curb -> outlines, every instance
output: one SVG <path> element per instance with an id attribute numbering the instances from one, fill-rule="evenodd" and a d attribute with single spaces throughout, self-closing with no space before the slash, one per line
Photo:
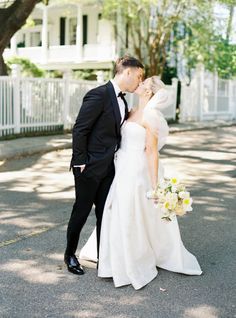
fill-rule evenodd
<path id="1" fill-rule="evenodd" d="M 47 146 L 40 148 L 30 149 L 26 149 L 12 150 L 8 151 L 4 154 L 1 154 L 0 152 L 0 161 L 6 160 L 10 160 L 17 159 L 21 158 L 38 154 L 44 154 L 49 152 L 54 151 L 60 150 L 67 149 L 71 148 L 72 144 L 73 143 L 69 142 L 68 143 L 63 145 L 57 146 Z"/>
<path id="2" fill-rule="evenodd" d="M 31 137 L 19 138 L 21 144 L 23 143 L 23 139 L 28 141 L 28 147 L 21 147 L 17 145 L 18 147 L 12 145 L 14 142 L 16 145 L 18 138 L 11 141 L 4 141 L 0 148 L 0 161 L 10 160 L 38 154 L 42 154 L 53 151 L 68 149 L 72 147 L 72 138 L 70 134 L 65 135 L 57 135 L 56 139 L 55 136 L 47 136 L 47 138 L 43 137 Z M 181 127 L 181 124 L 174 126 L 170 127 L 170 134 L 181 133 L 191 131 L 198 131 L 208 129 L 208 130 L 228 127 L 235 126 L 236 122 L 232 122 L 228 123 L 224 122 L 225 123 L 208 123 L 208 125 L 200 123 L 193 124 L 189 125 L 185 125 L 185 127 Z M 40 146 L 36 144 L 37 140 L 35 139 L 32 143 L 34 144 L 29 144 L 29 138 L 40 138 L 43 142 Z M 58 144 L 57 144 L 59 139 L 64 139 Z M 48 139 L 49 145 L 45 144 Z M 57 145 L 53 145 L 54 142 Z"/>
<path id="3" fill-rule="evenodd" d="M 194 125 L 194 124 L 187 126 L 187 125 L 184 127 L 177 127 L 179 126 L 170 127 L 170 132 L 171 134 L 184 132 L 191 131 L 197 131 L 209 129 L 208 130 L 214 129 L 231 127 L 236 125 L 236 122 L 230 122 L 228 123 L 213 123 L 215 124 L 209 123 L 209 124 L 207 127 L 204 123 L 204 125 L 200 123 L 198 123 L 198 126 Z"/>

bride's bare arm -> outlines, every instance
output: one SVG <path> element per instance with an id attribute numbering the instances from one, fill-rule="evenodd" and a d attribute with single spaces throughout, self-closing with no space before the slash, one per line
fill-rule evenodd
<path id="1" fill-rule="evenodd" d="M 158 139 L 156 135 L 154 135 L 152 131 L 146 126 L 146 147 L 145 149 L 147 157 L 148 163 L 148 168 L 152 186 L 153 189 L 155 189 L 157 184 L 158 176 L 158 165 L 159 161 L 158 154 Z"/>

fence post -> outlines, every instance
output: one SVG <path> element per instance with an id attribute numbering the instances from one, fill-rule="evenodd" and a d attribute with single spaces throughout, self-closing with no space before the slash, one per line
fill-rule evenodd
<path id="1" fill-rule="evenodd" d="M 96 73 L 97 79 L 97 81 L 99 85 L 103 84 L 104 82 L 104 72 L 103 71 L 99 71 Z"/>
<path id="2" fill-rule="evenodd" d="M 188 119 L 186 115 L 186 94 L 187 86 L 185 82 L 183 80 L 181 83 L 181 94 L 180 98 L 179 113 L 179 121 L 180 123 L 184 123 Z"/>
<path id="3" fill-rule="evenodd" d="M 235 119 L 236 115 L 236 109 L 234 109 L 233 96 L 233 82 L 230 78 L 230 80 L 228 80 L 228 100 L 229 110 L 231 117 L 231 119 Z"/>
<path id="4" fill-rule="evenodd" d="M 68 120 L 70 108 L 70 91 L 69 93 L 70 71 L 68 70 L 66 71 L 65 71 L 63 75 L 64 83 L 64 103 L 63 116 L 63 120 L 64 130 L 69 129 Z"/>
<path id="5" fill-rule="evenodd" d="M 14 78 L 13 95 L 13 101 L 14 119 L 14 133 L 16 134 L 20 133 L 20 126 L 21 122 L 20 117 L 20 104 L 21 106 L 20 93 L 21 76 L 20 74 L 21 68 L 19 65 L 13 64 L 12 67 L 12 77 Z"/>
<path id="6" fill-rule="evenodd" d="M 174 99 L 173 102 L 173 119 L 176 120 L 176 111 L 177 97 L 178 81 L 178 79 L 176 78 L 172 78 L 172 85 L 174 93 L 173 98 Z"/>
<path id="7" fill-rule="evenodd" d="M 215 70 L 214 75 L 214 112 L 217 113 L 218 111 L 218 83 L 219 81 L 218 74 Z"/>
<path id="8" fill-rule="evenodd" d="M 201 122 L 203 118 L 204 100 L 204 66 L 202 64 L 198 64 L 197 66 L 198 80 L 198 88 L 199 94 L 198 103 L 197 107 L 199 108 L 198 114 L 199 112 L 199 119 Z"/>

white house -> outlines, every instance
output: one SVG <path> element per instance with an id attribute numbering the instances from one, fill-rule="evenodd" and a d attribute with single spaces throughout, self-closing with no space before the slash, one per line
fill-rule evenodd
<path id="1" fill-rule="evenodd" d="M 112 62 L 116 57 L 116 49 L 112 25 L 110 21 L 101 18 L 101 9 L 98 4 L 76 4 L 71 1 L 61 4 L 52 1 L 47 7 L 41 3 L 36 6 L 30 17 L 34 23 L 30 26 L 26 26 L 17 32 L 11 40 L 10 47 L 4 51 L 4 57 L 18 56 L 28 58 L 35 63 L 40 65 L 42 68 L 51 70 L 58 69 L 102 69 L 111 68 Z"/>

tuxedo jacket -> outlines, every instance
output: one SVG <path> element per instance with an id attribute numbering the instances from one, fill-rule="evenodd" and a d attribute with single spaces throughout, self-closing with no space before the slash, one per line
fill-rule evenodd
<path id="1" fill-rule="evenodd" d="M 113 160 L 115 151 L 119 146 L 121 137 L 120 130 L 121 115 L 116 95 L 112 83 L 110 82 L 91 90 L 87 93 L 83 99 L 82 105 L 73 128 L 73 141 L 72 146 L 73 150 L 71 162 L 71 168 L 75 165 L 81 165 L 85 164 L 86 166 L 82 173 L 91 176 L 102 177 L 106 175 L 109 167 Z"/>

